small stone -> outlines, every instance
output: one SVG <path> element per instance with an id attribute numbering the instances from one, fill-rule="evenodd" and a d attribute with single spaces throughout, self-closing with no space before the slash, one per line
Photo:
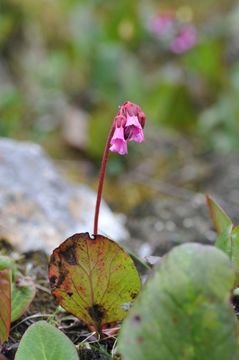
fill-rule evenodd
<path id="1" fill-rule="evenodd" d="M 144 257 L 148 256 L 152 254 L 152 247 L 147 243 L 145 243 L 141 245 L 139 251 L 139 256 L 142 258 L 146 258 Z"/>

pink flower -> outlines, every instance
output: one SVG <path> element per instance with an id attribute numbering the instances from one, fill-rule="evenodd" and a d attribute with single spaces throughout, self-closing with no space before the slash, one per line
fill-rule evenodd
<path id="1" fill-rule="evenodd" d="M 173 18 L 170 14 L 166 13 L 164 13 L 162 14 L 157 16 L 152 19 L 150 25 L 150 30 L 154 33 L 160 36 L 161 35 L 172 31 L 174 23 Z"/>
<path id="2" fill-rule="evenodd" d="M 127 142 L 124 137 L 124 131 L 123 127 L 118 127 L 116 126 L 113 136 L 110 143 L 111 145 L 110 150 L 113 152 L 117 152 L 121 155 L 124 155 L 128 153 L 127 146 Z"/>
<path id="3" fill-rule="evenodd" d="M 197 40 L 197 34 L 196 29 L 192 26 L 187 25 L 187 26 L 182 27 L 179 32 L 175 39 L 173 40 L 170 46 L 171 49 L 173 53 L 179 54 L 183 53 L 190 49 L 196 44 Z"/>
<path id="4" fill-rule="evenodd" d="M 117 115 L 114 120 L 114 132 L 110 142 L 110 150 L 113 152 L 117 152 L 122 155 L 124 155 L 128 153 L 127 147 L 127 143 L 130 141 L 142 142 L 144 139 L 143 129 L 145 124 L 145 116 L 143 112 L 139 106 L 135 104 L 128 101 L 119 107 L 119 111 Z"/>
<path id="5" fill-rule="evenodd" d="M 125 128 L 125 136 L 128 141 L 135 141 L 140 143 L 141 142 L 144 140 L 144 135 L 143 133 L 141 124 L 140 124 L 138 119 L 137 116 L 129 116 L 128 114 Z"/>

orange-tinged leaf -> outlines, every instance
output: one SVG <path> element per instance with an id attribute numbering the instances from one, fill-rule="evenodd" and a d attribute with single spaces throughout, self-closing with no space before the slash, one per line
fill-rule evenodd
<path id="1" fill-rule="evenodd" d="M 94 328 L 99 332 L 103 325 L 121 320 L 127 315 L 127 311 L 140 289 L 140 278 L 132 260 L 128 254 L 115 242 L 103 236 L 98 235 L 91 239 L 88 233 L 82 233 L 73 235 L 56 248 L 51 256 L 49 268 L 49 278 L 53 294 L 63 308 Z"/>
<path id="2" fill-rule="evenodd" d="M 10 329 L 11 317 L 11 270 L 9 269 L 5 269 L 0 271 L 0 345 L 8 339 Z"/>
<path id="3" fill-rule="evenodd" d="M 218 234 L 221 234 L 228 231 L 229 228 L 232 228 L 232 222 L 228 215 L 225 212 L 221 207 L 211 196 L 207 195 L 206 194 L 206 198 L 210 216 L 214 226 Z"/>

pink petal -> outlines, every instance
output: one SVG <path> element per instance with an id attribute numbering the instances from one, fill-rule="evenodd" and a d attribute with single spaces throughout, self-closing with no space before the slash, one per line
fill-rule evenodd
<path id="1" fill-rule="evenodd" d="M 138 120 L 137 116 L 129 116 L 128 114 L 126 123 L 125 127 L 132 126 L 134 126 L 140 129 L 142 129 L 142 127 Z"/>
<path id="2" fill-rule="evenodd" d="M 144 136 L 143 132 L 142 127 L 136 116 L 127 116 L 127 119 L 125 127 L 125 134 L 127 138 L 128 141 L 135 141 L 140 143 L 141 142 L 144 140 Z"/>
<path id="3" fill-rule="evenodd" d="M 124 135 L 124 131 L 123 127 L 116 127 L 112 138 L 111 141 L 111 145 L 112 143 L 112 141 L 118 139 L 124 140 L 125 141 Z"/>
<path id="4" fill-rule="evenodd" d="M 126 140 L 125 142 L 123 142 L 120 140 L 115 140 L 113 144 L 111 144 L 110 151 L 119 153 L 120 155 L 124 155 L 128 154 L 127 144 Z"/>
<path id="5" fill-rule="evenodd" d="M 124 137 L 124 131 L 123 127 L 116 127 L 112 138 L 110 144 L 111 144 L 110 151 L 119 153 L 120 155 L 124 155 L 128 153 L 127 147 L 127 143 Z"/>
<path id="6" fill-rule="evenodd" d="M 144 134 L 142 130 L 139 130 L 138 133 L 134 133 L 132 137 L 131 137 L 129 141 L 134 141 L 140 143 L 143 141 L 144 141 Z"/>

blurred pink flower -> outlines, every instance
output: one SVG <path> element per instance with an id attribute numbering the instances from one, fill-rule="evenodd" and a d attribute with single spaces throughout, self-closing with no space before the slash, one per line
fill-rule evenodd
<path id="1" fill-rule="evenodd" d="M 180 54 L 185 52 L 190 49 L 196 44 L 197 40 L 197 33 L 196 29 L 192 26 L 188 25 L 184 25 L 179 31 L 175 38 L 171 43 L 170 47 L 171 51 L 177 54 Z"/>
<path id="2" fill-rule="evenodd" d="M 145 124 L 145 115 L 139 106 L 131 102 L 128 101 L 121 106 L 120 105 L 119 111 L 117 115 L 114 120 L 114 126 L 115 126 L 113 135 L 110 142 L 110 150 L 113 152 L 117 152 L 122 155 L 124 155 L 128 153 L 127 147 L 127 143 L 130 141 L 142 142 L 144 139 L 143 129 Z"/>
<path id="3" fill-rule="evenodd" d="M 150 30 L 156 34 L 160 35 L 170 31 L 172 30 L 174 22 L 172 16 L 169 14 L 161 14 L 163 15 L 159 15 L 153 18 L 150 23 Z"/>

